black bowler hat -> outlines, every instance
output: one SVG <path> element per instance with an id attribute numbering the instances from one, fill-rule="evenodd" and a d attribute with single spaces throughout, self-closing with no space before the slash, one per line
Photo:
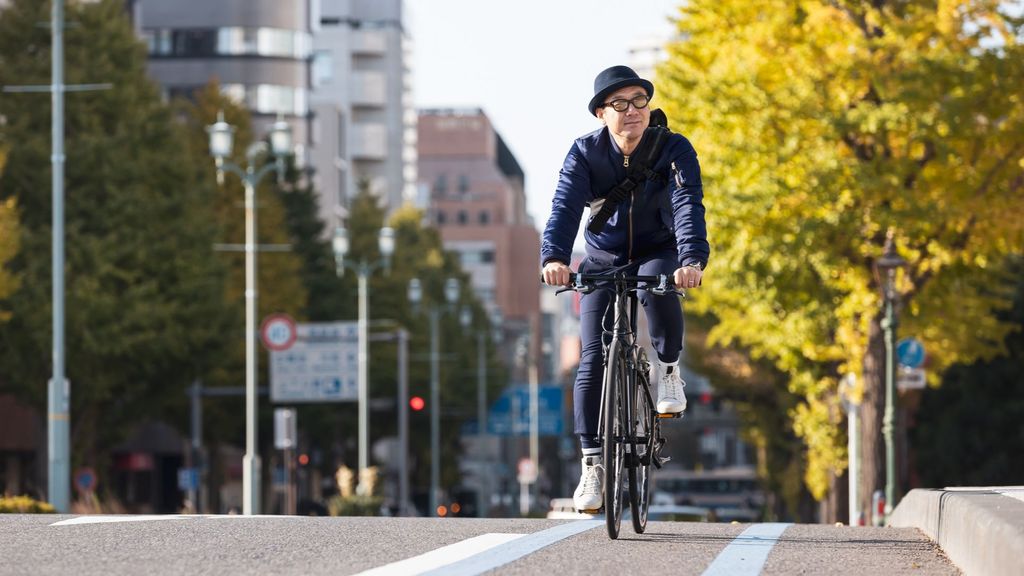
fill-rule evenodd
<path id="1" fill-rule="evenodd" d="M 595 94 L 589 104 L 589 109 L 596 117 L 596 109 L 601 106 L 608 95 L 624 87 L 631 86 L 640 86 L 645 90 L 649 98 L 653 97 L 654 91 L 653 84 L 647 80 L 640 78 L 634 70 L 626 66 L 618 65 L 606 69 L 597 75 L 594 82 L 594 88 Z"/>

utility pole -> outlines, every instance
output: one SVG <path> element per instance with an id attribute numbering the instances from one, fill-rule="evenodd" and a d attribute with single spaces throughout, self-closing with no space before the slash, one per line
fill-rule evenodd
<path id="1" fill-rule="evenodd" d="M 47 419 L 48 441 L 48 486 L 47 497 L 58 513 L 67 513 L 70 508 L 70 384 L 65 375 L 65 317 L 64 176 L 65 159 L 64 148 L 64 93 L 72 92 L 109 89 L 111 84 L 88 84 L 68 86 L 64 84 L 64 0 L 53 0 L 50 23 L 52 40 L 51 59 L 51 85 L 5 86 L 3 91 L 10 93 L 51 93 L 52 179 L 52 377 L 48 382 Z"/>

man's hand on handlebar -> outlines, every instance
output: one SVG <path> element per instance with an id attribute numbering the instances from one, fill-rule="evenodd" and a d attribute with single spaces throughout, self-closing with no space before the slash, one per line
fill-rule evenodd
<path id="1" fill-rule="evenodd" d="M 703 272 L 699 266 L 692 265 L 688 265 L 676 269 L 673 275 L 673 280 L 676 288 L 681 289 L 695 288 L 701 285 Z"/>
<path id="2" fill-rule="evenodd" d="M 570 282 L 571 269 L 564 263 L 556 261 L 550 261 L 543 267 L 542 276 L 545 284 L 552 286 L 567 286 Z"/>

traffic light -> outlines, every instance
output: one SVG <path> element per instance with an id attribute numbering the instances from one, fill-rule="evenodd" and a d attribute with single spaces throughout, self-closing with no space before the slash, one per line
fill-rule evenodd
<path id="1" fill-rule="evenodd" d="M 414 411 L 419 411 L 423 410 L 425 406 L 425 402 L 423 398 L 419 396 L 413 396 L 409 401 L 410 408 Z"/>

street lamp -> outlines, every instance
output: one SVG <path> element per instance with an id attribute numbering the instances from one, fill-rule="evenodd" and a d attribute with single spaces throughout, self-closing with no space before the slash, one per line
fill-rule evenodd
<path id="1" fill-rule="evenodd" d="M 894 440 L 895 422 L 895 373 L 896 369 L 895 354 L 895 334 L 898 322 L 895 308 L 899 298 L 895 285 L 896 271 L 907 263 L 896 251 L 893 238 L 894 232 L 890 228 L 887 233 L 883 254 L 875 263 L 876 274 L 883 293 L 884 315 L 881 324 L 884 334 L 886 354 L 885 373 L 885 406 L 883 420 L 883 431 L 886 455 L 885 517 L 887 522 L 894 507 L 896 493 L 895 468 L 895 444 Z"/>
<path id="2" fill-rule="evenodd" d="M 477 342 L 477 410 L 478 432 L 478 447 L 481 458 L 486 451 L 485 440 L 487 436 L 486 385 L 486 330 L 478 330 L 476 334 Z M 487 497 L 485 493 L 485 483 L 489 484 L 485 478 L 485 474 L 481 470 L 480 479 L 480 489 L 478 494 L 477 505 L 478 512 L 481 517 L 486 517 Z M 460 322 L 463 328 L 467 329 L 471 327 L 473 317 L 471 309 L 467 307 L 461 310 Z"/>
<path id="3" fill-rule="evenodd" d="M 383 268 L 386 272 L 390 270 L 390 260 L 395 248 L 394 229 L 385 226 L 379 230 L 378 245 L 382 257 L 374 261 L 361 260 L 357 262 L 350 262 L 344 259 L 351 248 L 347 229 L 338 226 L 335 230 L 332 246 L 335 258 L 336 272 L 339 277 L 343 276 L 346 266 L 357 273 L 358 281 L 358 458 L 358 467 L 360 483 L 356 490 L 361 493 L 365 488 L 362 483 L 368 463 L 368 342 L 369 338 L 368 331 L 369 316 L 368 303 L 368 278 L 376 269 Z"/>
<path id="4" fill-rule="evenodd" d="M 440 479 L 440 439 L 439 416 L 440 411 L 439 346 L 439 325 L 440 315 L 443 310 L 437 306 L 431 306 L 429 310 L 430 330 L 430 351 L 431 373 L 430 396 L 431 409 L 430 413 L 431 435 L 431 464 L 430 513 L 436 515 L 439 501 Z M 458 281 L 453 278 L 449 278 L 445 281 L 444 290 L 445 299 L 451 309 L 458 300 L 460 289 Z M 408 299 L 417 308 L 423 298 L 422 286 L 418 278 L 414 278 L 409 281 L 408 292 Z"/>
<path id="5" fill-rule="evenodd" d="M 282 175 L 284 171 L 284 156 L 291 153 L 292 144 L 291 127 L 281 117 L 272 127 L 270 138 L 270 152 L 276 162 L 265 164 L 257 170 L 255 163 L 261 153 L 265 152 L 267 147 L 265 142 L 255 142 L 248 147 L 246 154 L 247 163 L 245 168 L 225 160 L 232 153 L 235 128 L 224 121 L 223 113 L 219 111 L 216 123 L 207 127 L 211 155 L 215 158 L 218 184 L 223 184 L 225 171 L 236 174 L 244 184 L 245 235 L 246 305 L 246 451 L 243 468 L 243 514 L 250 515 L 259 513 L 260 475 L 260 460 L 257 450 L 257 415 L 256 330 L 257 298 L 256 279 L 257 275 L 255 189 L 264 176 L 275 171 Z"/>

